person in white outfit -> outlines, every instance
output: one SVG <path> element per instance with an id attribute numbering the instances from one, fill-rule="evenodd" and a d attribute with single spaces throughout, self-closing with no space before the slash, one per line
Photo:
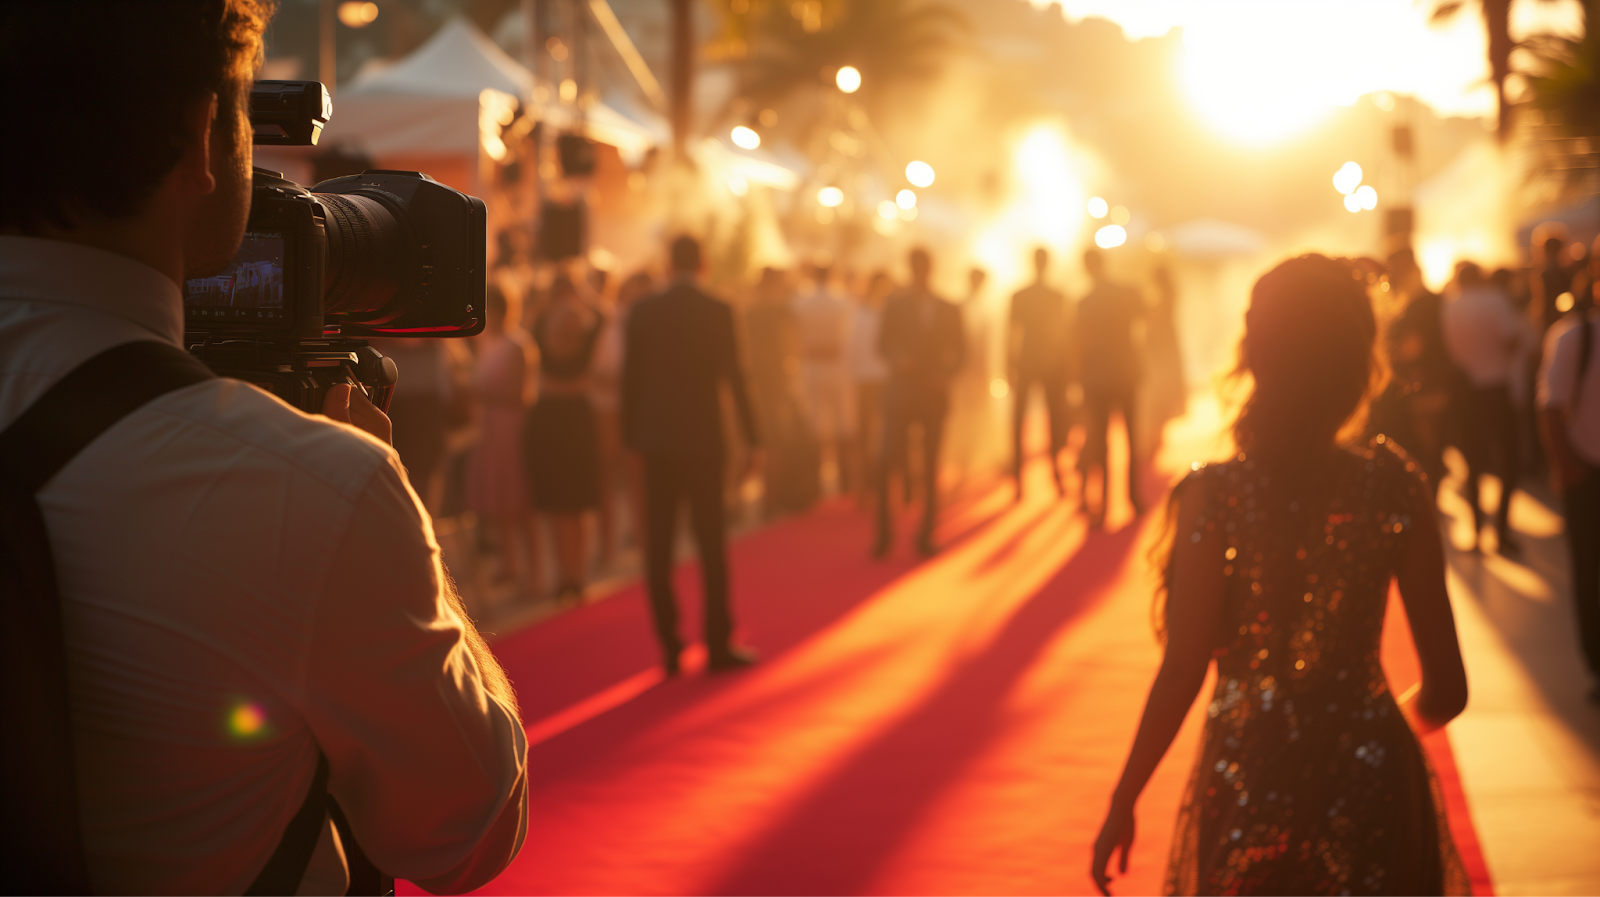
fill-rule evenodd
<path id="1" fill-rule="evenodd" d="M 1528 327 L 1503 290 L 1489 281 L 1477 265 L 1466 262 L 1459 267 L 1452 295 L 1442 309 L 1442 328 L 1447 352 L 1463 374 L 1452 403 L 1458 410 L 1458 444 L 1469 463 L 1469 474 L 1465 492 L 1474 514 L 1474 552 L 1486 516 L 1480 500 L 1480 482 L 1484 474 L 1493 473 L 1500 479 L 1501 493 L 1494 520 L 1500 554 L 1516 558 L 1521 548 L 1509 535 L 1509 503 L 1520 465 L 1517 434 L 1510 389 L 1516 362 L 1532 339 Z"/>
<path id="2" fill-rule="evenodd" d="M 889 371 L 887 363 L 877 349 L 884 303 L 896 287 L 887 273 L 879 271 L 873 274 L 855 310 L 846 356 L 846 363 L 853 382 L 856 414 L 856 464 L 860 473 L 857 491 L 862 507 L 869 507 L 877 486 L 875 472 L 878 468 L 882 449 L 883 419 L 883 390 Z"/>
<path id="3" fill-rule="evenodd" d="M 845 297 L 830 289 L 830 268 L 819 263 L 813 270 L 813 290 L 796 297 L 793 304 L 799 335 L 802 404 L 808 422 L 822 449 L 822 463 L 825 471 L 831 463 L 836 473 L 840 490 L 851 488 L 855 478 L 850 468 L 851 446 L 855 433 L 854 385 L 845 359 L 856 309 Z"/>

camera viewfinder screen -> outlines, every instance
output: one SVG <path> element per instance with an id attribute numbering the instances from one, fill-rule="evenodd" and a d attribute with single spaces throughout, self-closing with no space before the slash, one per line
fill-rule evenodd
<path id="1" fill-rule="evenodd" d="M 285 240 L 281 231 L 252 230 L 247 232 L 229 268 L 214 276 L 187 280 L 185 286 L 185 305 L 187 317 L 194 322 L 211 321 L 221 323 L 278 322 L 284 319 L 284 296 Z"/>

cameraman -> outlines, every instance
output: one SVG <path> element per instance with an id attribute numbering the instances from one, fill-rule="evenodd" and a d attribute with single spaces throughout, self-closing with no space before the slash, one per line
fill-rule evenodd
<path id="1" fill-rule="evenodd" d="M 327 759 L 327 787 L 364 853 L 379 869 L 438 893 L 470 890 L 488 882 L 514 858 L 526 831 L 526 742 L 508 680 L 465 615 L 442 569 L 431 526 L 388 443 L 389 420 L 348 386 L 329 394 L 326 417 L 306 415 L 242 381 L 211 379 L 164 394 L 113 424 L 36 492 L 53 556 L 64 627 L 79 824 L 89 883 L 100 893 L 241 893 L 262 873 L 302 804 L 312 807 L 320 755 Z M 141 340 L 183 345 L 182 281 L 222 270 L 240 244 L 249 205 L 252 151 L 246 99 L 271 9 L 268 0 L 152 0 L 83 4 L 34 0 L 0 5 L 0 75 L 9 86 L 0 163 L 0 431 L 80 363 L 114 346 Z M 348 852 L 323 816 L 319 838 L 298 893 L 343 893 Z M 28 720 L 7 719 L 11 738 L 26 737 Z"/>

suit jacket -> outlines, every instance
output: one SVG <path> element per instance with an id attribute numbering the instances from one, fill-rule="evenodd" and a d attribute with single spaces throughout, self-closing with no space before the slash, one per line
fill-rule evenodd
<path id="1" fill-rule="evenodd" d="M 724 451 L 719 384 L 728 382 L 744 439 L 753 446 L 760 444 L 739 359 L 732 309 L 685 280 L 640 301 L 628 313 L 620 406 L 625 444 L 642 453 L 721 459 Z"/>
<path id="2" fill-rule="evenodd" d="M 1113 392 L 1134 389 L 1142 377 L 1145 364 L 1141 348 L 1135 341 L 1135 325 L 1144 319 L 1146 310 L 1142 295 L 1132 288 L 1104 280 L 1079 302 L 1075 332 L 1078 341 L 1079 379 L 1084 389 L 1090 392 Z"/>
<path id="3" fill-rule="evenodd" d="M 931 294 L 924 295 L 908 289 L 896 293 L 889 298 L 884 308 L 878 343 L 879 352 L 890 367 L 890 386 L 911 400 L 944 402 L 947 396 L 950 383 L 965 359 L 966 342 L 961 311 L 956 305 Z"/>

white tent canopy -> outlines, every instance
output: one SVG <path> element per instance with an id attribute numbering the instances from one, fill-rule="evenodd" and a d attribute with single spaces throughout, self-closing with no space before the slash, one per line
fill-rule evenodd
<path id="1" fill-rule="evenodd" d="M 480 98 L 484 90 L 495 90 L 526 102 L 532 91 L 532 75 L 466 19 L 454 18 L 409 56 L 359 79 L 338 91 L 324 140 L 329 144 L 347 142 L 377 157 L 392 154 L 477 154 L 479 142 Z M 665 126 L 654 122 L 641 123 L 601 103 L 588 108 L 586 132 L 593 139 L 618 147 L 630 162 L 635 162 L 649 147 L 664 140 Z M 559 128 L 564 124 L 555 108 L 548 115 Z"/>
<path id="2" fill-rule="evenodd" d="M 527 69 L 506 54 L 478 29 L 464 18 L 456 17 L 445 24 L 424 44 L 408 56 L 366 78 L 356 80 L 339 92 L 342 98 L 362 96 L 393 95 L 448 97 L 476 99 L 482 89 L 491 88 L 519 97 L 530 96 L 533 80 Z"/>

